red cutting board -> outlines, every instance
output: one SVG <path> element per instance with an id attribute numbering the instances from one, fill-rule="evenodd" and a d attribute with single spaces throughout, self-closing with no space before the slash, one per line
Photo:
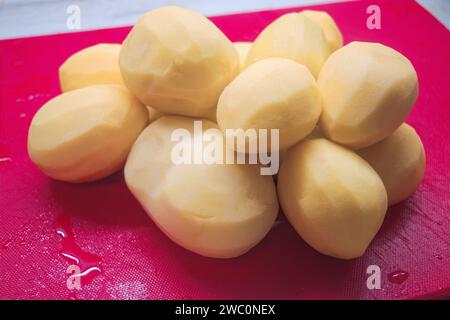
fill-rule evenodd
<path id="1" fill-rule="evenodd" d="M 427 166 L 425 178 L 418 191 L 408 200 L 389 209 L 383 227 L 363 257 L 347 262 L 324 256 L 311 249 L 294 231 L 282 216 L 266 238 L 245 256 L 228 260 L 204 258 L 183 249 L 171 242 L 147 216 L 125 186 L 121 172 L 100 182 L 76 185 L 54 181 L 46 177 L 31 162 L 26 152 L 27 130 L 34 113 L 44 103 L 59 93 L 57 69 L 68 56 L 85 47 L 101 42 L 122 42 L 130 27 L 0 41 L 0 299 L 289 299 L 322 298 L 396 299 L 437 297 L 450 294 L 450 263 L 449 138 L 450 40 L 449 31 L 414 1 L 377 1 L 373 0 L 308 7 L 328 11 L 340 26 L 346 42 L 357 40 L 380 42 L 398 50 L 412 61 L 419 75 L 420 93 L 416 106 L 407 121 L 416 128 L 423 141 L 427 156 Z M 303 8 L 286 9 L 215 17 L 211 18 L 233 41 L 253 40 L 264 27 L 280 15 Z M 81 279 L 81 289 L 70 291 L 67 286 L 67 268 L 74 263 L 89 274 Z M 376 3 L 381 9 L 381 30 L 369 30 L 366 26 L 366 7 Z M 366 286 L 367 268 L 371 265 L 379 265 L 381 272 L 381 289 L 368 290 Z"/>

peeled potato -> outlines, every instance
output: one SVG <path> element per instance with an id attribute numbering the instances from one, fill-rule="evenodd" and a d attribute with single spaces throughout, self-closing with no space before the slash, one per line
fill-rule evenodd
<path id="1" fill-rule="evenodd" d="M 233 43 L 237 51 L 239 58 L 240 64 L 240 68 L 242 71 L 245 67 L 245 62 L 249 51 L 252 45 L 252 42 L 235 42 Z"/>
<path id="2" fill-rule="evenodd" d="M 88 86 L 99 84 L 118 84 L 123 85 L 123 81 L 121 75 L 118 62 L 121 45 L 117 44 L 98 44 L 84 49 L 70 56 L 61 66 L 59 70 L 59 77 L 61 89 L 64 92 Z"/>
<path id="3" fill-rule="evenodd" d="M 28 152 L 31 159 L 45 174 L 55 179 L 70 182 L 80 182 L 91 181 L 105 177 L 120 169 L 124 164 L 133 143 L 148 121 L 148 116 L 144 107 L 125 87 L 117 85 L 97 85 L 70 91 L 54 98 L 45 104 L 35 115 L 30 126 L 28 136 Z"/>
<path id="4" fill-rule="evenodd" d="M 149 106 L 146 106 L 148 113 L 149 119 L 149 123 L 150 123 L 158 119 L 164 115 L 164 113 L 156 109 Z"/>
<path id="5" fill-rule="evenodd" d="M 254 63 L 237 76 L 225 89 L 220 97 L 217 109 L 217 120 L 222 131 L 229 129 L 279 129 L 279 150 L 286 149 L 301 140 L 313 130 L 319 118 L 321 110 L 321 100 L 319 91 L 314 78 L 306 67 L 294 61 L 283 58 L 268 58 Z M 277 152 L 271 149 L 269 144 L 269 150 Z M 250 151 L 246 147 L 246 152 Z"/>
<path id="6" fill-rule="evenodd" d="M 278 204 L 274 184 L 271 177 L 260 175 L 259 166 L 214 164 L 174 164 L 173 155 L 177 143 L 170 139 L 176 129 L 187 130 L 194 140 L 193 119 L 174 116 L 164 116 L 151 124 L 143 131 L 135 143 L 125 166 L 125 177 L 128 187 L 152 219 L 167 236 L 182 247 L 204 256 L 223 258 L 235 257 L 245 253 L 262 240 L 272 226 L 278 211 Z M 208 129 L 214 129 L 222 137 L 214 122 L 202 120 L 203 134 L 207 134 Z"/>
<path id="7" fill-rule="evenodd" d="M 322 66 L 328 57 L 330 53 L 325 36 L 320 26 L 305 16 L 298 13 L 289 13 L 282 16 L 273 22 L 262 31 L 253 44 L 248 54 L 246 62 L 247 66 L 261 59 L 272 57 L 281 57 L 291 59 L 306 66 L 310 70 L 314 77 L 317 77 Z"/>
<path id="8" fill-rule="evenodd" d="M 383 221 L 387 207 L 387 198 L 386 191 L 380 178 L 367 162 L 353 152 L 325 139 L 306 139 L 290 149 L 282 164 L 278 179 L 278 193 L 281 206 L 288 219 L 300 236 L 312 247 L 323 254 L 344 259 L 352 259 L 362 255 L 378 231 Z"/>
<path id="9" fill-rule="evenodd" d="M 404 123 L 390 136 L 382 141 L 367 148 L 363 149 L 357 151 L 359 155 L 365 159 L 375 170 L 381 178 L 387 191 L 389 205 L 395 204 L 404 200 L 412 194 L 418 187 L 423 178 L 425 169 L 425 152 L 420 138 L 412 127 Z"/>
<path id="10" fill-rule="evenodd" d="M 408 59 L 393 49 L 377 43 L 357 42 L 352 42 L 332 54 L 323 67 L 317 82 L 323 98 L 323 110 L 320 120 L 320 128 L 328 138 L 343 145 L 356 149 L 367 147 L 382 140 L 390 135 L 404 122 L 417 98 L 418 90 L 418 78 L 413 66 Z"/>
<path id="11" fill-rule="evenodd" d="M 300 11 L 300 14 L 304 15 L 315 22 L 315 23 L 319 24 L 323 31 L 329 48 L 331 53 L 343 46 L 343 38 L 341 33 L 338 27 L 333 19 L 327 12 L 323 11 L 308 10 Z"/>
<path id="12" fill-rule="evenodd" d="M 233 45 L 227 38 L 212 22 L 202 15 L 187 9 L 170 6 L 150 11 L 140 18 L 127 37 L 121 49 L 119 63 L 123 78 L 126 85 L 143 103 L 163 112 L 191 116 L 207 117 L 214 113 L 219 96 L 223 89 L 234 77 L 239 71 L 239 57 Z"/>
<path id="13" fill-rule="evenodd" d="M 303 139 L 320 139 L 324 138 L 323 134 L 322 134 L 317 126 Z M 289 152 L 289 149 L 284 149 L 279 152 L 279 164 L 281 165 L 285 159 L 286 159 Z"/>

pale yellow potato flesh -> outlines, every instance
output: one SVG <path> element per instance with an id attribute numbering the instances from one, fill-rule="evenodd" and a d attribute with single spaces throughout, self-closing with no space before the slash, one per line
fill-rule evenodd
<path id="1" fill-rule="evenodd" d="M 304 139 L 304 140 L 309 139 L 320 139 L 325 138 L 321 132 L 318 126 L 316 126 L 311 132 L 311 133 L 307 135 Z M 281 150 L 280 149 L 279 156 L 279 161 L 280 167 L 283 162 L 287 157 L 289 150 L 289 148 Z"/>
<path id="2" fill-rule="evenodd" d="M 244 254 L 262 240 L 271 228 L 278 211 L 278 204 L 275 187 L 271 177 L 260 175 L 259 166 L 215 164 L 174 164 L 171 155 L 177 142 L 171 141 L 171 136 L 175 129 L 186 129 L 194 138 L 193 119 L 176 116 L 163 116 L 148 126 L 141 134 L 135 143 L 129 156 L 125 168 L 125 179 L 128 187 L 152 219 L 167 236 L 181 246 L 202 256 L 221 258 L 230 258 Z M 220 135 L 217 125 L 207 120 L 202 120 L 204 135 L 207 129 L 215 128 Z"/>
<path id="3" fill-rule="evenodd" d="M 146 106 L 148 113 L 149 119 L 149 123 L 150 123 L 158 119 L 164 115 L 164 113 L 152 107 L 148 106 Z"/>
<path id="4" fill-rule="evenodd" d="M 240 68 L 238 54 L 232 43 L 210 20 L 198 13 L 185 9 L 173 6 L 169 6 L 150 11 L 141 17 L 128 35 L 124 42 L 120 53 L 119 64 L 125 84 L 143 103 L 163 112 L 188 116 L 209 117 L 214 113 L 219 96 L 223 89 L 238 73 Z"/>
<path id="5" fill-rule="evenodd" d="M 278 178 L 278 193 L 280 204 L 286 216 L 299 235 L 312 247 L 323 254 L 343 259 L 351 259 L 361 256 L 365 251 L 381 226 L 387 209 L 387 196 L 383 183 L 377 174 L 366 161 L 359 157 L 356 153 L 325 139 L 306 139 L 290 149 L 282 164 Z"/>
<path id="6" fill-rule="evenodd" d="M 121 44 L 97 44 L 86 48 L 72 55 L 63 63 L 59 69 L 59 79 L 62 92 L 66 92 L 72 90 L 88 86 L 100 84 L 115 84 L 124 85 L 119 67 L 119 55 Z"/>
<path id="7" fill-rule="evenodd" d="M 283 58 L 269 58 L 258 61 L 247 68 L 234 79 L 224 90 L 219 99 L 217 110 L 217 120 L 222 131 L 229 129 L 279 129 L 279 150 L 283 150 L 293 145 L 309 134 L 317 124 L 321 110 L 321 99 L 317 84 L 314 78 L 306 67 L 294 61 Z M 271 150 L 270 145 L 268 150 L 277 152 L 278 150 Z M 266 150 L 259 150 L 260 153 Z M 246 148 L 247 153 L 250 148 Z"/>
<path id="8" fill-rule="evenodd" d="M 74 90 L 60 95 L 52 99 L 39 109 L 33 118 L 28 132 L 28 152 L 31 159 L 46 175 L 55 179 L 70 182 L 83 182 L 96 180 L 107 176 L 121 169 L 136 138 L 146 125 L 148 120 L 148 116 L 145 108 L 125 87 L 118 85 L 97 85 Z"/>
<path id="9" fill-rule="evenodd" d="M 248 53 L 252 45 L 252 42 L 235 42 L 233 43 L 237 51 L 239 58 L 240 63 L 240 67 L 241 71 L 245 68 L 245 64 Z"/>
<path id="10" fill-rule="evenodd" d="M 352 42 L 333 53 L 322 68 L 318 80 L 318 84 L 323 100 L 323 109 L 319 124 L 322 131 L 329 139 L 351 148 L 356 149 L 364 148 L 380 141 L 392 134 L 404 121 L 415 103 L 418 93 L 418 80 L 414 67 L 408 59 L 393 49 L 377 43 L 359 42 Z"/>
<path id="11" fill-rule="evenodd" d="M 248 54 L 246 62 L 247 66 L 259 60 L 271 57 L 279 57 L 291 59 L 306 66 L 316 79 L 322 66 L 328 57 L 330 53 L 326 39 L 321 27 L 306 16 L 298 13 L 289 13 L 282 16 L 273 22 L 260 33 L 254 42 Z"/>
<path id="12" fill-rule="evenodd" d="M 300 11 L 300 14 L 304 15 L 316 23 L 321 27 L 331 53 L 342 47 L 343 43 L 343 38 L 341 33 L 338 27 L 333 19 L 327 12 L 323 11 L 308 10 Z"/>
<path id="13" fill-rule="evenodd" d="M 423 178 L 425 169 L 425 152 L 421 141 L 414 128 L 404 123 L 390 136 L 378 143 L 366 148 L 357 151 L 357 153 L 369 163 L 375 170 L 381 178 L 387 191 L 389 205 L 394 205 L 404 200 L 414 193 L 420 184 Z"/>

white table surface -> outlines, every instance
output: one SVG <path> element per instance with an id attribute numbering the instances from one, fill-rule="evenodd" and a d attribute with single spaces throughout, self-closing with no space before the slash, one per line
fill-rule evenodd
<path id="1" fill-rule="evenodd" d="M 310 4 L 316 4 L 336 1 L 311 0 L 188 0 L 108 0 L 0 0 L 0 39 L 14 38 L 27 36 L 47 34 L 69 32 L 66 23 L 68 16 L 66 10 L 71 5 L 77 5 L 81 12 L 81 30 L 89 30 L 101 28 L 130 25 L 135 23 L 142 14 L 154 8 L 166 5 L 179 5 L 201 12 L 206 15 L 215 15 L 246 11 L 254 11 L 263 9 L 289 7 Z M 450 22 L 450 0 L 421 0 L 417 1 L 449 28 Z"/>

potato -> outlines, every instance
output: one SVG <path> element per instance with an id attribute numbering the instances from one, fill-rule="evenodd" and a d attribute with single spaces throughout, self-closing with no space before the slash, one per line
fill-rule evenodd
<path id="1" fill-rule="evenodd" d="M 120 67 L 125 84 L 143 103 L 163 112 L 191 116 L 207 117 L 214 113 L 219 96 L 223 89 L 239 72 L 239 59 L 236 49 L 224 34 L 210 21 L 205 17 L 192 11 L 172 6 L 152 10 L 142 16 L 128 35 L 121 49 L 119 61 Z"/>
<path id="2" fill-rule="evenodd" d="M 99 84 L 117 84 L 124 85 L 121 75 L 118 62 L 121 45 L 117 44 L 97 44 L 86 48 L 72 55 L 63 63 L 59 69 L 59 79 L 62 92 L 66 92 L 72 90 L 88 86 Z"/>
<path id="3" fill-rule="evenodd" d="M 272 226 L 278 211 L 278 204 L 275 187 L 271 177 L 260 175 L 258 166 L 215 164 L 175 164 L 172 157 L 177 143 L 170 139 L 175 129 L 183 129 L 188 131 L 194 139 L 193 119 L 176 116 L 164 116 L 148 126 L 141 134 L 134 145 L 125 166 L 125 179 L 130 190 L 152 219 L 167 236 L 182 247 L 204 256 L 222 258 L 229 258 L 242 255 L 262 240 Z M 210 121 L 202 120 L 203 134 L 207 134 L 208 129 L 215 129 L 221 138 L 217 125 Z"/>
<path id="4" fill-rule="evenodd" d="M 28 152 L 31 159 L 45 174 L 54 179 L 71 182 L 80 182 L 91 181 L 105 177 L 120 169 L 124 164 L 133 143 L 148 121 L 148 116 L 144 107 L 125 87 L 117 85 L 97 85 L 74 90 L 60 95 L 47 102 L 35 115 L 30 126 L 28 136 Z"/>
<path id="5" fill-rule="evenodd" d="M 420 138 L 412 127 L 404 123 L 389 137 L 376 144 L 364 149 L 358 150 L 357 153 L 367 161 L 375 170 L 381 178 L 387 191 L 388 199 L 388 204 L 391 205 L 401 202 L 411 195 L 418 187 L 423 179 L 425 168 L 425 152 Z"/>
<path id="6" fill-rule="evenodd" d="M 329 139 L 354 149 L 364 148 L 380 141 L 392 134 L 404 121 L 416 100 L 418 92 L 418 78 L 413 66 L 408 59 L 393 49 L 377 43 L 357 42 L 352 42 L 332 54 L 323 67 L 318 78 L 318 84 L 323 100 L 323 109 L 320 121 L 321 130 Z"/>
<path id="7" fill-rule="evenodd" d="M 290 149 L 282 164 L 278 178 L 278 193 L 281 206 L 287 218 L 301 237 L 312 247 L 323 254 L 343 259 L 352 259 L 362 255 L 378 231 L 383 221 L 387 207 L 387 198 L 386 191 L 380 178 L 367 162 L 351 151 L 325 139 L 316 138 L 304 140 Z"/>
<path id="8" fill-rule="evenodd" d="M 240 68 L 242 71 L 245 67 L 245 62 L 249 51 L 252 45 L 252 42 L 235 42 L 233 43 L 237 51 L 239 58 L 240 64 Z"/>
<path id="9" fill-rule="evenodd" d="M 164 113 L 156 109 L 149 106 L 146 106 L 148 113 L 149 119 L 149 123 L 150 123 L 158 119 L 164 115 Z"/>
<path id="10" fill-rule="evenodd" d="M 306 67 L 294 61 L 283 58 L 268 58 L 254 63 L 240 74 L 228 85 L 220 96 L 217 111 L 217 119 L 220 127 L 224 133 L 226 129 L 279 129 L 279 149 L 283 150 L 291 146 L 309 134 L 315 127 L 319 118 L 321 110 L 321 98 L 314 78 Z M 272 149 L 269 144 L 269 151 L 277 151 Z M 250 151 L 246 147 L 246 152 Z"/>
<path id="11" fill-rule="evenodd" d="M 292 59 L 306 66 L 316 78 L 323 64 L 329 56 L 330 52 L 325 36 L 320 26 L 308 18 L 304 15 L 297 13 L 289 13 L 282 16 L 273 22 L 262 31 L 253 44 L 248 54 L 246 62 L 247 66 L 258 60 L 271 57 L 279 57 Z"/>
<path id="12" fill-rule="evenodd" d="M 343 43 L 343 38 L 341 33 L 338 27 L 333 19 L 327 12 L 323 11 L 308 10 L 300 11 L 300 14 L 304 15 L 315 22 L 315 23 L 319 24 L 323 31 L 329 48 L 331 53 L 338 49 L 342 47 Z"/>
<path id="13" fill-rule="evenodd" d="M 311 131 L 311 133 L 307 135 L 304 139 L 320 139 L 325 138 L 317 126 Z M 289 149 L 284 149 L 279 151 L 279 165 L 281 166 L 284 160 L 286 159 L 289 152 Z"/>

